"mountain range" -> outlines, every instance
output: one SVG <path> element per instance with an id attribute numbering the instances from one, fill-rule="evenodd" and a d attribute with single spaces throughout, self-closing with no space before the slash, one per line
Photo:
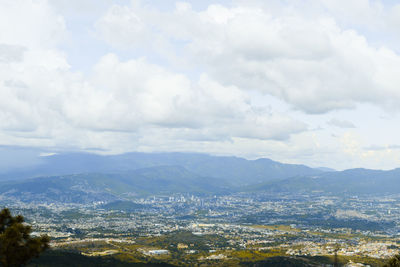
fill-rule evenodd
<path id="1" fill-rule="evenodd" d="M 325 171 L 311 168 L 304 165 L 288 164 L 280 163 L 269 159 L 263 158 L 255 160 L 248 160 L 236 157 L 218 157 L 205 154 L 185 153 L 129 153 L 118 155 L 101 155 L 85 153 L 66 153 L 64 154 L 58 154 L 40 158 L 35 165 L 30 165 L 23 168 L 19 167 L 9 170 L 0 171 L 0 180 L 10 180 L 37 177 L 46 176 L 53 176 L 69 174 L 92 173 L 116 173 L 146 168 L 164 166 L 180 166 L 191 172 L 204 177 L 212 177 L 230 181 L 239 185 L 251 184 L 263 182 L 276 179 L 281 179 L 299 175 L 316 175 Z"/>
<path id="2" fill-rule="evenodd" d="M 400 193 L 400 168 L 387 171 L 358 168 L 335 172 L 327 172 L 312 176 L 298 176 L 285 179 L 278 181 L 261 183 L 253 186 L 253 188 L 259 191 L 282 192 L 290 192 L 303 193 L 319 191 L 323 193 L 338 194 L 396 194 Z"/>
<path id="3" fill-rule="evenodd" d="M 86 153 L 67 153 L 43 157 L 35 164 L 31 164 L 19 169 L 13 169 L 1 170 L 0 197 L 7 198 L 15 198 L 23 201 L 66 202 L 73 202 L 84 203 L 98 201 L 108 201 L 148 195 L 167 195 L 177 193 L 208 194 L 227 194 L 237 192 L 275 192 L 292 194 L 301 193 L 319 192 L 329 194 L 393 194 L 400 193 L 400 168 L 389 171 L 361 169 L 353 169 L 342 171 L 336 171 L 326 168 L 311 168 L 304 165 L 286 164 L 264 158 L 255 160 L 248 160 L 236 157 L 220 157 L 203 154 L 185 153 L 131 153 L 119 155 L 109 155 L 105 156 Z"/>

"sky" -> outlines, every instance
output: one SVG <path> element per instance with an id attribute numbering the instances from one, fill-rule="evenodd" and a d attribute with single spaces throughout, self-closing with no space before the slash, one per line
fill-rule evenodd
<path id="1" fill-rule="evenodd" d="M 226 0 L 222 1 L 120 0 L 16 0 L 12 1 L 0 0 L 0 147 L 24 147 L 29 155 L 38 149 L 45 155 L 67 151 L 80 151 L 107 154 L 115 154 L 135 151 L 150 152 L 194 152 L 244 157 L 250 159 L 265 157 L 282 162 L 305 164 L 314 167 L 324 166 L 340 170 L 351 168 L 393 169 L 400 166 L 400 7 L 397 1 L 353 0 Z M 0 159 L 13 160 L 7 149 L 0 149 Z"/>

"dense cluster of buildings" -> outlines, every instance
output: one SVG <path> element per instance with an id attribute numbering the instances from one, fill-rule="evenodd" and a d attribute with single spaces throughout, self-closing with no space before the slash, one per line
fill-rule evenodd
<path id="1" fill-rule="evenodd" d="M 104 240 L 108 242 L 134 242 L 135 238 L 160 236 L 179 231 L 185 231 L 197 236 L 220 236 L 225 243 L 211 242 L 207 243 L 207 251 L 213 254 L 202 258 L 227 257 L 222 251 L 237 250 L 263 250 L 278 249 L 287 255 L 329 255 L 362 256 L 376 258 L 387 258 L 399 253 L 399 238 L 400 196 L 393 196 L 389 198 L 369 197 L 345 197 L 315 195 L 286 196 L 259 194 L 236 194 L 238 195 L 212 196 L 178 195 L 168 196 L 153 196 L 145 198 L 133 199 L 132 203 L 141 205 L 136 210 L 112 209 L 105 209 L 103 203 L 77 204 L 51 203 L 53 204 L 36 203 L 8 202 L 2 200 L 1 204 L 11 208 L 13 212 L 24 215 L 33 226 L 36 234 L 45 233 L 52 237 L 54 245 L 92 240 Z M 144 249 L 143 254 L 153 256 L 169 254 L 168 248 Z M 179 242 L 177 248 L 192 254 L 198 251 L 190 247 L 185 243 Z"/>

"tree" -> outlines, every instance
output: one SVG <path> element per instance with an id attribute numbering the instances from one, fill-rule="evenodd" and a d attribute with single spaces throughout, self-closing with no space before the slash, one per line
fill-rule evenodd
<path id="1" fill-rule="evenodd" d="M 339 246 L 340 245 L 336 244 L 334 252 L 334 262 L 333 266 L 336 267 L 340 266 L 339 265 L 338 256 Z"/>
<path id="2" fill-rule="evenodd" d="M 384 266 L 387 267 L 400 267 L 400 255 L 396 255 L 390 259 Z"/>
<path id="3" fill-rule="evenodd" d="M 13 217 L 8 209 L 6 208 L 0 211 L 0 262 L 3 267 L 20 266 L 26 263 L 31 259 L 37 256 L 49 247 L 49 237 L 45 235 L 38 237 L 32 237 L 31 234 L 32 231 L 31 226 L 25 223 L 23 216 L 20 215 Z"/>

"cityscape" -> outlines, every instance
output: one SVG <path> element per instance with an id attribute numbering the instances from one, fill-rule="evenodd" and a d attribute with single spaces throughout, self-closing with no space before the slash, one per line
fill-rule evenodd
<path id="1" fill-rule="evenodd" d="M 73 249 L 89 257 L 130 257 L 145 262 L 157 261 L 173 264 L 184 261 L 188 265 L 239 264 L 243 262 L 255 262 L 268 256 L 303 257 L 315 258 L 319 256 L 330 258 L 336 255 L 349 266 L 378 266 L 400 252 L 400 194 L 383 197 L 364 196 L 345 198 L 334 196 L 325 196 L 317 193 L 293 196 L 261 193 L 255 194 L 238 193 L 230 195 L 199 196 L 187 194 L 177 194 L 169 196 L 152 196 L 129 200 L 121 200 L 108 203 L 74 204 L 52 203 L 25 203 L 1 199 L 0 204 L 11 208 L 14 213 L 23 215 L 34 226 L 33 235 L 45 234 L 51 237 L 51 247 L 55 249 Z M 333 263 L 326 259 L 327 266 Z"/>

